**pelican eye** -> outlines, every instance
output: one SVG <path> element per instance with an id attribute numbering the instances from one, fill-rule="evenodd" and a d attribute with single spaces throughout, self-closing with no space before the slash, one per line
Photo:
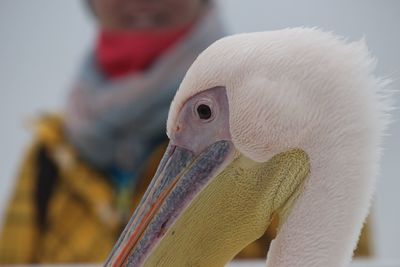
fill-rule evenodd
<path id="1" fill-rule="evenodd" d="M 200 119 L 203 120 L 207 120 L 211 118 L 212 114 L 211 107 L 205 104 L 200 104 L 197 108 L 197 113 Z"/>

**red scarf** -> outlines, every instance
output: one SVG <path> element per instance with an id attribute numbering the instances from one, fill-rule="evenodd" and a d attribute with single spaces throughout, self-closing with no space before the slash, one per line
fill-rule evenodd
<path id="1" fill-rule="evenodd" d="M 102 31 L 99 33 L 95 55 L 97 63 L 103 73 L 109 78 L 116 78 L 146 70 L 154 61 L 188 32 L 191 27 L 189 26 L 177 29 L 160 31 Z"/>

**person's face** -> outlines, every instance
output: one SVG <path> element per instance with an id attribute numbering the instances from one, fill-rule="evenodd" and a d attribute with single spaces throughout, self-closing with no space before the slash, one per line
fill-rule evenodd
<path id="1" fill-rule="evenodd" d="M 203 0 L 90 0 L 100 26 L 105 29 L 118 30 L 143 29 L 163 29 L 182 26 L 187 24 L 194 20 L 201 11 L 205 1 Z"/>

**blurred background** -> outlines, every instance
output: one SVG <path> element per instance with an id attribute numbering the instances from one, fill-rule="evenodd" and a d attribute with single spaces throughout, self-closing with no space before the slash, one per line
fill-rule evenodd
<path id="1" fill-rule="evenodd" d="M 27 126 L 29 120 L 44 112 L 57 111 L 64 106 L 70 88 L 75 80 L 82 61 L 96 37 L 95 22 L 81 0 L 38 0 L 34 1 L 14 0 L 5 0 L 0 2 L 0 164 L 0 221 L 2 221 L 7 202 L 12 193 L 18 166 L 24 153 L 33 136 Z M 394 79 L 391 87 L 397 90 L 400 86 L 400 1 L 394 0 L 377 1 L 369 0 L 358 0 L 350 1 L 340 0 L 332 1 L 308 0 L 304 1 L 230 0 L 218 0 L 219 11 L 228 33 L 272 30 L 297 26 L 313 26 L 336 33 L 355 41 L 364 37 L 372 53 L 378 60 L 377 75 Z M 377 190 L 373 206 L 373 215 L 372 232 L 376 254 L 379 258 L 390 259 L 400 258 L 400 125 L 400 110 L 394 110 L 394 122 L 385 141 L 385 148 Z M 395 94 L 396 105 L 400 105 L 400 94 Z"/>

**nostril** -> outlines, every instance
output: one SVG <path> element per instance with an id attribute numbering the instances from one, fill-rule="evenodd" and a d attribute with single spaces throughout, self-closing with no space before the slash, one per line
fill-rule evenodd
<path id="1" fill-rule="evenodd" d="M 179 132 L 181 128 L 179 127 L 181 126 L 177 125 L 175 131 L 178 132 Z"/>

